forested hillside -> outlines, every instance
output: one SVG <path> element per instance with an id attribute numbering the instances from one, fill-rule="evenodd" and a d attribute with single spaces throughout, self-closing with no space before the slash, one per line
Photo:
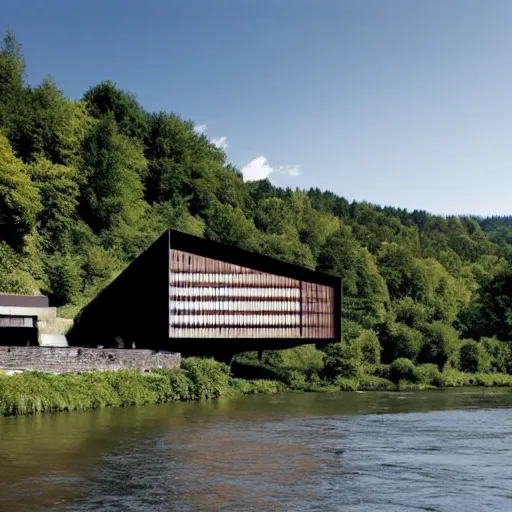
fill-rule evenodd
<path id="1" fill-rule="evenodd" d="M 225 153 L 193 130 L 195 125 L 173 113 L 145 111 L 134 97 L 107 80 L 87 90 L 80 101 L 70 101 L 50 78 L 35 87 L 26 85 L 24 57 L 13 33 L 6 34 L 0 53 L 0 292 L 49 294 L 53 304 L 71 313 L 85 303 L 167 228 L 177 229 L 341 276 L 344 281 L 344 333 L 347 348 L 329 351 L 331 366 L 339 364 L 336 350 L 359 350 L 357 357 L 369 364 L 386 363 L 405 357 L 417 363 L 453 364 L 464 370 L 512 372 L 512 359 L 507 341 L 512 340 L 512 219 L 504 218 L 440 217 L 417 211 L 353 202 L 322 189 L 300 190 L 276 188 L 268 181 L 244 182 L 240 172 L 229 163 Z"/>

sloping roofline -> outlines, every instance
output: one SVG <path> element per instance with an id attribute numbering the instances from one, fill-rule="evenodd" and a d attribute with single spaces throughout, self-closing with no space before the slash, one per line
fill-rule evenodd
<path id="1" fill-rule="evenodd" d="M 341 286 L 341 278 L 309 269 L 271 257 L 218 242 L 205 239 L 173 230 L 169 230 L 170 248 L 206 257 L 268 273 L 327 286 L 337 287 Z"/>

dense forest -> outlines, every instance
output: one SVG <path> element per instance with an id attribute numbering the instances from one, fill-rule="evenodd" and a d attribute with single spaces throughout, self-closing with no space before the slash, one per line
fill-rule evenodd
<path id="1" fill-rule="evenodd" d="M 441 370 L 447 365 L 462 371 L 512 373 L 512 271 L 512 218 L 446 217 L 359 202 L 351 202 L 329 191 L 275 188 L 268 180 L 244 182 L 240 171 L 230 164 L 224 152 L 194 130 L 194 124 L 173 113 L 145 111 L 133 96 L 107 80 L 87 90 L 80 101 L 69 101 L 50 77 L 35 87 L 26 84 L 24 56 L 14 34 L 8 32 L 0 49 L 0 292 L 47 294 L 64 315 L 72 315 L 169 227 L 341 276 L 344 283 L 343 325 L 344 343 L 324 348 L 324 375 L 352 375 L 360 364 L 383 365 L 399 360 L 395 367 L 406 373 L 410 365 L 435 365 Z"/>

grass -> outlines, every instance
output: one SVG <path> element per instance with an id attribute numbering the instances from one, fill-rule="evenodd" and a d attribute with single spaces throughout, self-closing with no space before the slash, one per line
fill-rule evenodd
<path id="1" fill-rule="evenodd" d="M 191 358 L 183 361 L 182 369 L 166 370 L 157 370 L 145 373 L 128 370 L 108 372 L 94 372 L 79 374 L 47 374 L 35 372 L 25 372 L 14 375 L 0 374 L 0 415 L 17 415 L 41 412 L 74 411 L 86 410 L 109 406 L 121 406 L 168 403 L 180 401 L 213 399 L 223 396 L 233 397 L 245 394 L 272 394 L 284 390 L 284 386 L 281 382 L 260 380 L 248 381 L 232 378 L 227 365 L 208 359 Z"/>
<path id="2" fill-rule="evenodd" d="M 321 379 L 318 372 L 310 367 L 299 368 L 299 363 L 277 368 L 268 363 L 253 360 L 241 361 L 231 367 L 212 359 L 188 358 L 183 360 L 181 369 L 151 371 L 145 373 L 129 370 L 75 374 L 49 374 L 34 372 L 26 372 L 10 375 L 0 371 L 0 415 L 19 415 L 40 412 L 77 411 L 111 406 L 116 407 L 195 400 L 213 400 L 222 396 L 231 397 L 255 394 L 272 394 L 292 390 L 318 392 L 388 390 L 417 390 L 447 387 L 486 386 L 512 386 L 512 375 L 496 373 L 465 373 L 447 367 L 442 373 L 433 365 L 411 366 L 402 362 L 393 366 L 378 365 L 367 368 L 354 377 L 339 376 L 332 381 Z"/>

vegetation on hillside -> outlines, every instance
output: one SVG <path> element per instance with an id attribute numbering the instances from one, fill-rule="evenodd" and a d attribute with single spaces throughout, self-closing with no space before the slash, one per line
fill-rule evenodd
<path id="1" fill-rule="evenodd" d="M 310 357 L 318 359 L 319 369 L 296 377 L 343 384 L 339 379 L 397 379 L 400 375 L 418 382 L 428 373 L 436 381 L 452 372 L 512 374 L 512 218 L 439 217 L 428 213 L 354 202 L 328 191 L 275 188 L 268 180 L 244 182 L 240 172 L 229 163 L 224 152 L 194 130 L 194 125 L 173 113 L 145 111 L 134 97 L 107 80 L 89 89 L 79 102 L 69 100 L 50 77 L 37 86 L 26 85 L 24 57 L 13 33 L 7 33 L 0 49 L 0 292 L 44 293 L 64 312 L 73 313 L 99 291 L 168 227 L 245 248 L 344 278 L 343 343 L 318 348 Z"/>

